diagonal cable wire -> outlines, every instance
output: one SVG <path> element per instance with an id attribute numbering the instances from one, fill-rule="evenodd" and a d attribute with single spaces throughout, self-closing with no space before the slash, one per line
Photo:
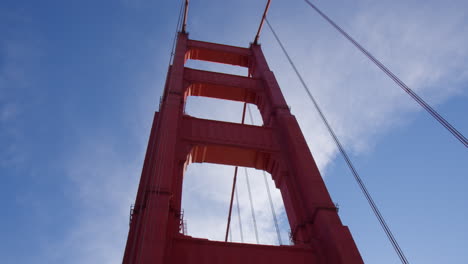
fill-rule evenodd
<path id="1" fill-rule="evenodd" d="M 402 263 L 407 264 L 409 263 L 395 238 L 380 212 L 378 208 L 354 166 L 345 150 L 336 135 L 311 92 L 289 55 L 281 41 L 270 23 L 268 19 L 266 19 L 267 24 L 272 32 L 275 38 L 293 69 L 298 77 L 301 83 L 309 98 L 312 102 L 315 108 L 319 114 L 323 122 L 326 126 L 329 132 L 347 164 L 360 188 L 387 236 L 395 250 L 400 259 Z"/>
<path id="2" fill-rule="evenodd" d="M 332 20 L 308 0 L 303 0 L 312 8 L 338 31 L 367 57 L 389 77 L 396 83 L 422 107 L 442 125 L 466 147 L 468 148 L 468 141 L 465 136 L 454 127 L 434 109 L 410 88 L 391 71 L 355 40 L 346 32 Z"/>

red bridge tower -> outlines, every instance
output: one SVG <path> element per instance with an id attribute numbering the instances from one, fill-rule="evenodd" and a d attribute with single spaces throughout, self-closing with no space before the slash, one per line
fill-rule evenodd
<path id="1" fill-rule="evenodd" d="M 342 224 L 295 117 L 291 113 L 272 72 L 269 68 L 259 45 L 252 43 L 249 49 L 191 40 L 186 33 L 179 33 L 173 63 L 168 72 L 165 88 L 159 111 L 155 115 L 130 226 L 123 264 L 157 264 L 266 263 L 271 264 L 298 263 L 357 264 L 363 262 L 348 228 Z M 205 162 L 254 168 L 269 172 L 282 195 L 291 228 L 294 245 L 284 246 L 258 245 L 212 241 L 190 237 L 180 233 L 182 185 L 185 168 L 192 162 Z M 262 127 L 201 119 L 184 115 L 184 106 L 188 96 L 202 96 L 256 104 L 265 123 Z M 201 60 L 247 67 L 250 77 L 245 77 L 185 68 L 184 64 L 188 59 Z"/>

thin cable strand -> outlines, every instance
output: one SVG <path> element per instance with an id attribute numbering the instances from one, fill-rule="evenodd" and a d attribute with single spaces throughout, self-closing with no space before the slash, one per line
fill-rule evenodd
<path id="1" fill-rule="evenodd" d="M 276 231 L 277 234 L 278 244 L 281 245 L 283 244 L 282 241 L 281 237 L 278 223 L 276 213 L 274 208 L 270 191 L 269 185 L 267 181 L 267 177 L 265 172 L 263 171 L 262 171 L 267 192 L 270 205 L 270 207 L 272 214 Z"/>
<path id="2" fill-rule="evenodd" d="M 238 194 L 237 189 L 236 187 L 235 191 L 235 195 L 237 211 L 238 219 L 239 223 L 239 227 L 241 240 L 242 244 L 244 241 L 243 232 L 241 218 L 239 202 Z"/>
<path id="3" fill-rule="evenodd" d="M 246 182 L 248 190 L 248 194 L 249 198 L 251 211 L 254 227 L 255 235 L 257 244 L 259 244 L 259 239 L 258 235 L 257 226 L 256 220 L 255 213 L 251 191 L 249 180 L 248 171 L 247 173 L 247 168 L 244 167 L 245 173 Z"/>
<path id="4" fill-rule="evenodd" d="M 181 2 L 177 24 L 173 39 L 171 51 L 168 65 L 170 66 L 171 63 L 174 55 L 175 45 L 181 22 L 182 14 L 183 2 Z"/>
<path id="5" fill-rule="evenodd" d="M 277 217 L 274 207 L 267 178 L 266 174 L 264 170 L 262 170 L 265 185 L 267 192 L 268 197 L 271 211 L 274 222 L 275 227 L 277 235 L 277 237 L 279 245 L 282 245 L 282 239 L 280 233 Z M 254 124 L 252 113 L 250 107 L 250 105 L 247 105 L 250 121 L 250 122 L 253 126 Z"/>
<path id="6" fill-rule="evenodd" d="M 230 225 L 231 221 L 232 209 L 234 197 L 234 192 L 236 188 L 237 175 L 238 171 L 238 166 L 235 166 L 234 174 L 233 179 L 233 183 L 230 201 L 228 215 L 227 225 L 225 238 L 225 242 L 227 242 L 229 231 L 230 233 Z M 241 124 L 244 124 L 245 119 L 246 109 L 247 103 L 244 103 L 243 108 L 242 115 Z"/>
<path id="7" fill-rule="evenodd" d="M 360 188 L 374 213 L 395 250 L 400 259 L 402 263 L 407 264 L 409 263 L 395 238 L 389 228 L 370 194 L 350 159 L 329 123 L 322 111 L 302 77 L 289 55 L 281 41 L 273 28 L 268 19 L 266 19 L 267 24 L 288 60 L 290 64 L 294 70 L 300 81 L 309 98 L 312 102 L 315 108 L 319 114 L 323 122 L 326 126 L 329 132 L 342 155 L 353 175 Z"/>
<path id="8" fill-rule="evenodd" d="M 230 200 L 227 223 L 225 237 L 225 242 L 227 242 L 229 233 L 230 233 L 231 229 L 231 219 L 233 203 L 234 198 L 234 194 L 236 187 L 238 170 L 238 166 L 236 166 L 234 172 L 233 180 L 232 189 Z"/>
<path id="9" fill-rule="evenodd" d="M 454 127 L 434 109 L 410 88 L 392 72 L 369 52 L 356 41 L 346 32 L 326 15 L 313 4 L 307 0 L 303 0 L 312 8 L 338 31 L 357 48 L 371 60 L 378 67 L 418 103 L 422 107 L 442 125 L 466 147 L 468 148 L 468 141 L 465 136 Z"/>

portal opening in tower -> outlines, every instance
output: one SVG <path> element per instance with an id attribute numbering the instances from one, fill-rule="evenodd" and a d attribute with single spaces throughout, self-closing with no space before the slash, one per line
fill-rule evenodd
<path id="1" fill-rule="evenodd" d="M 239 242 L 255 244 L 278 245 L 289 245 L 289 225 L 280 191 L 276 187 L 269 173 L 251 168 L 237 167 L 236 187 L 234 191 L 230 225 L 228 236 L 228 242 Z M 182 196 L 182 204 L 184 221 L 186 226 L 186 235 L 199 238 L 204 238 L 216 241 L 225 241 L 228 218 L 232 191 L 235 166 L 230 166 L 207 163 L 192 163 L 185 172 Z"/>
<path id="2" fill-rule="evenodd" d="M 242 124 L 242 119 L 244 103 L 242 102 L 212 98 L 200 96 L 190 96 L 186 98 L 185 110 L 185 114 L 194 117 L 204 119 Z M 262 126 L 263 122 L 259 111 L 256 105 L 249 104 L 249 109 L 245 112 L 244 124 Z"/>

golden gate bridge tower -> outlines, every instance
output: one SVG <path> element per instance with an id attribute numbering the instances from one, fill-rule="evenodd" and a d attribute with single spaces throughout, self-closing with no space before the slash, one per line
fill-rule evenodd
<path id="1" fill-rule="evenodd" d="M 124 264 L 140 264 L 159 263 L 163 264 L 260 263 L 276 264 L 283 263 L 302 263 L 353 264 L 364 263 L 347 227 L 342 224 L 297 121 L 291 113 L 273 73 L 269 68 L 261 48 L 257 41 L 266 13 L 266 8 L 255 42 L 248 48 L 230 46 L 190 39 L 185 29 L 187 10 L 187 0 L 182 30 L 178 33 L 173 61 L 168 71 L 164 91 L 159 110 L 155 114 L 135 204 L 132 212 L 129 232 L 123 260 Z M 293 245 L 276 246 L 214 241 L 186 236 L 182 229 L 181 203 L 184 172 L 189 164 L 201 162 L 248 167 L 269 172 L 281 193 L 290 225 Z M 200 119 L 183 114 L 188 96 L 199 96 L 236 101 L 257 105 L 265 125 L 258 126 Z M 241 66 L 248 69 L 249 77 L 185 68 L 186 60 L 197 60 Z"/>

